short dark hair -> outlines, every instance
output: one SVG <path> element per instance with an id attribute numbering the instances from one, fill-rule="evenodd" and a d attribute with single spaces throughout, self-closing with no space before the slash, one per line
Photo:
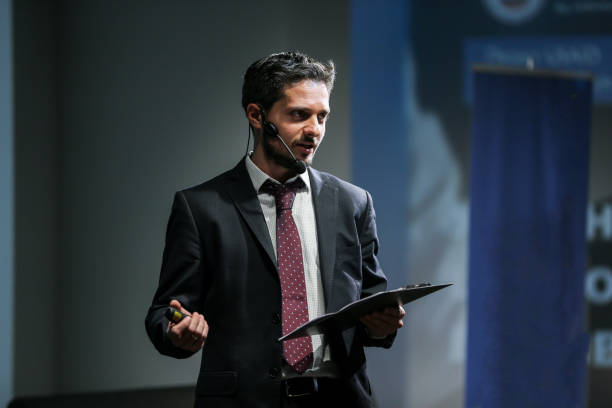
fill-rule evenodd
<path id="1" fill-rule="evenodd" d="M 274 103 L 283 97 L 285 87 L 304 80 L 311 80 L 321 82 L 325 84 L 330 94 L 333 88 L 336 73 L 334 63 L 330 59 L 326 64 L 299 52 L 283 52 L 274 54 L 261 58 L 250 65 L 245 74 L 242 91 L 242 105 L 245 110 L 248 104 L 253 103 L 260 104 L 267 112 Z"/>

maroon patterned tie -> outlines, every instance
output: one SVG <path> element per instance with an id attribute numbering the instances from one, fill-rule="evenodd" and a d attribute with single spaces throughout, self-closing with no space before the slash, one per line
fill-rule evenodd
<path id="1" fill-rule="evenodd" d="M 275 196 L 277 216 L 276 225 L 277 255 L 281 287 L 282 305 L 282 331 L 284 335 L 290 332 L 308 321 L 308 308 L 300 237 L 292 215 L 292 208 L 296 192 L 305 185 L 302 179 L 298 177 L 295 181 L 287 184 L 280 184 L 267 180 L 262 186 L 260 190 Z M 283 342 L 283 354 L 286 360 L 298 373 L 302 373 L 312 365 L 313 357 L 313 351 L 312 342 L 310 336 L 306 336 Z"/>

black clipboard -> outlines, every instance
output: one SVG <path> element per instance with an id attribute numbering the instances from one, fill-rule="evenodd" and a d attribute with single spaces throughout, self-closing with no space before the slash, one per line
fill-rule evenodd
<path id="1" fill-rule="evenodd" d="M 427 283 L 425 284 L 411 285 L 393 290 L 378 293 L 349 304 L 345 306 L 337 312 L 325 314 L 308 322 L 278 339 L 282 341 L 300 337 L 326 333 L 334 331 L 342 331 L 356 325 L 359 321 L 360 317 L 366 314 L 382 308 L 408 303 L 442 289 L 452 285 L 450 284 L 432 285 Z"/>

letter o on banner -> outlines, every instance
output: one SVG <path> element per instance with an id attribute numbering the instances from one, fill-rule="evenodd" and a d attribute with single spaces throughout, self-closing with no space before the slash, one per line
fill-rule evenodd
<path id="1" fill-rule="evenodd" d="M 596 266 L 589 269 L 586 276 L 585 289 L 585 295 L 588 301 L 597 305 L 603 305 L 612 301 L 612 270 L 606 266 Z"/>

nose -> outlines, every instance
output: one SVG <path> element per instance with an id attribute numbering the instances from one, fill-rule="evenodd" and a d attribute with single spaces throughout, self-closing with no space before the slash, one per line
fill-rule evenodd
<path id="1" fill-rule="evenodd" d="M 321 123 L 316 115 L 312 115 L 308 120 L 304 129 L 305 135 L 313 137 L 319 138 L 323 135 L 324 131 L 324 123 Z"/>

